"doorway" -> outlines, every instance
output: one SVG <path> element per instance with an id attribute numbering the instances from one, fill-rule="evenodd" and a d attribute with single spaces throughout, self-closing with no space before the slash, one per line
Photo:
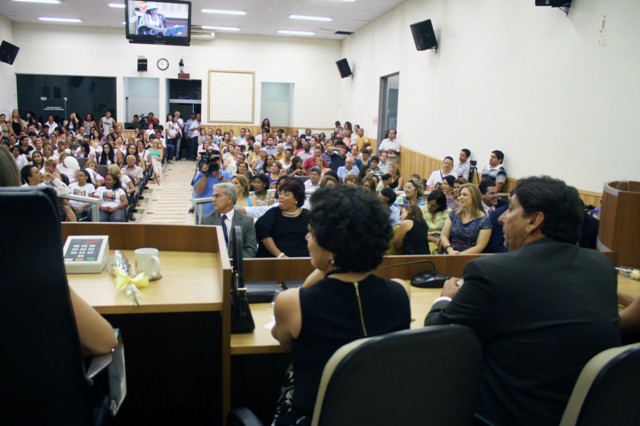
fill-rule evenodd
<path id="1" fill-rule="evenodd" d="M 294 87 L 294 83 L 277 83 L 263 82 L 261 85 L 261 104 L 260 115 L 261 113 L 260 124 L 264 118 L 269 118 L 272 127 L 284 128 L 291 127 L 292 120 L 292 110 Z"/>
<path id="2" fill-rule="evenodd" d="M 135 77 L 124 77 L 125 111 L 125 116 L 123 121 L 129 122 L 133 121 L 133 115 L 146 116 L 148 112 L 153 112 L 156 117 L 163 121 L 163 117 L 159 117 L 159 78 Z"/>
<path id="3" fill-rule="evenodd" d="M 378 121 L 378 147 L 383 139 L 387 138 L 390 129 L 397 129 L 398 121 L 399 78 L 399 73 L 396 73 L 381 77 L 380 82 L 380 100 L 378 117 L 381 117 Z"/>

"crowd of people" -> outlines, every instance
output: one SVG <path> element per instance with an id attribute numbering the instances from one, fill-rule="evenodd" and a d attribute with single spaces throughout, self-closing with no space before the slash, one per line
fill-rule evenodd
<path id="1" fill-rule="evenodd" d="M 178 113 L 168 116 L 163 127 L 150 113 L 142 123 L 137 116 L 135 136 L 125 141 L 122 129 L 108 113 L 96 123 L 89 113 L 82 122 L 73 113 L 59 125 L 51 116 L 41 125 L 30 115 L 21 118 L 16 110 L 9 121 L 0 115 L 0 130 L 7 148 L 1 154 L 15 163 L 15 174 L 0 170 L 0 178 L 14 183 L 20 178 L 25 186 L 50 185 L 76 193 L 103 198 L 100 221 L 118 221 L 144 174 L 161 179 L 163 162 L 182 158 L 197 161 L 192 187 L 195 198 L 210 198 L 199 221 L 205 225 L 221 225 L 227 246 L 232 235 L 230 226 L 240 226 L 243 238 L 243 257 L 310 257 L 314 270 L 300 289 L 285 290 L 275 301 L 273 337 L 292 352 L 292 367 L 285 376 L 273 424 L 309 424 L 324 364 L 339 347 L 356 339 L 410 328 L 411 319 L 408 289 L 398 282 L 377 278 L 373 273 L 390 249 L 410 254 L 442 253 L 448 255 L 507 252 L 499 256 L 488 256 L 468 263 L 463 277 L 448 280 L 425 321 L 425 325 L 457 323 L 476 330 L 485 352 L 477 418 L 491 424 L 557 424 L 582 366 L 599 351 L 621 344 L 615 269 L 600 253 L 577 246 L 585 233 L 583 208 L 577 190 L 554 178 L 538 177 L 521 179 L 506 201 L 497 195 L 505 189 L 504 152 L 494 150 L 487 165 L 478 174 L 469 149 L 461 149 L 457 161 L 451 156 L 444 157 L 441 167 L 425 179 L 416 173 L 402 175 L 399 163 L 403 151 L 393 128 L 374 154 L 361 126 L 337 122 L 331 134 L 275 130 L 265 118 L 259 135 L 253 136 L 248 128 L 236 136 L 230 131 L 202 127 L 197 113 L 184 123 Z M 621 326 L 625 336 L 637 334 L 640 301 L 626 298 Z M 68 219 L 82 210 L 82 205 L 65 201 L 60 214 Z M 103 180 L 95 171 L 98 165 L 110 166 Z"/>
<path id="2" fill-rule="evenodd" d="M 0 114 L 0 140 L 10 151 L 20 175 L 21 184 L 26 187 L 48 185 L 53 187 L 62 195 L 90 197 L 101 199 L 99 220 L 105 222 L 123 222 L 135 219 L 134 214 L 136 205 L 148 181 L 153 178 L 160 184 L 162 177 L 162 161 L 167 161 L 163 130 L 147 131 L 155 126 L 154 117 L 150 115 L 146 133 L 139 127 L 134 136 L 128 138 L 109 110 L 97 122 L 90 112 L 83 120 L 74 112 L 58 122 L 52 114 L 41 124 L 32 112 L 22 115 L 15 109 L 8 121 L 5 114 Z M 92 220 L 90 203 L 64 199 L 60 203 L 60 218 L 65 221 Z"/>

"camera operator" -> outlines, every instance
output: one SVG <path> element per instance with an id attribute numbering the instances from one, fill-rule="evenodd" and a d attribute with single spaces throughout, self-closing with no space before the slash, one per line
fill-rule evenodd
<path id="1" fill-rule="evenodd" d="M 221 164 L 220 151 L 210 149 L 203 153 L 197 165 L 198 170 L 192 182 L 195 198 L 205 198 L 213 196 L 213 188 L 215 184 L 222 182 L 230 182 L 232 178 L 230 173 L 222 169 Z M 213 210 L 213 203 L 205 203 L 203 210 L 204 215 L 212 214 Z"/>

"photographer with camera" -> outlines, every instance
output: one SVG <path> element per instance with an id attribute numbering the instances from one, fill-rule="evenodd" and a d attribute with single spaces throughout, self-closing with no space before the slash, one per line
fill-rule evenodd
<path id="1" fill-rule="evenodd" d="M 213 196 L 213 188 L 215 184 L 222 182 L 230 182 L 232 178 L 231 174 L 221 168 L 221 164 L 220 151 L 209 149 L 202 154 L 200 159 L 197 164 L 197 171 L 192 182 L 193 190 L 195 194 L 195 198 L 205 198 Z M 205 203 L 203 210 L 204 215 L 212 214 L 214 206 L 210 203 Z"/>

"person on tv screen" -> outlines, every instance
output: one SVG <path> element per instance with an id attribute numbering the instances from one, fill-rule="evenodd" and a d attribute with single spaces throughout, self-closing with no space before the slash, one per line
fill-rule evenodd
<path id="1" fill-rule="evenodd" d="M 165 27 L 163 17 L 158 12 L 158 5 L 154 2 L 145 2 L 147 3 L 140 2 L 139 8 L 141 12 L 143 12 L 141 25 L 138 30 L 138 34 L 143 35 L 164 35 Z"/>

